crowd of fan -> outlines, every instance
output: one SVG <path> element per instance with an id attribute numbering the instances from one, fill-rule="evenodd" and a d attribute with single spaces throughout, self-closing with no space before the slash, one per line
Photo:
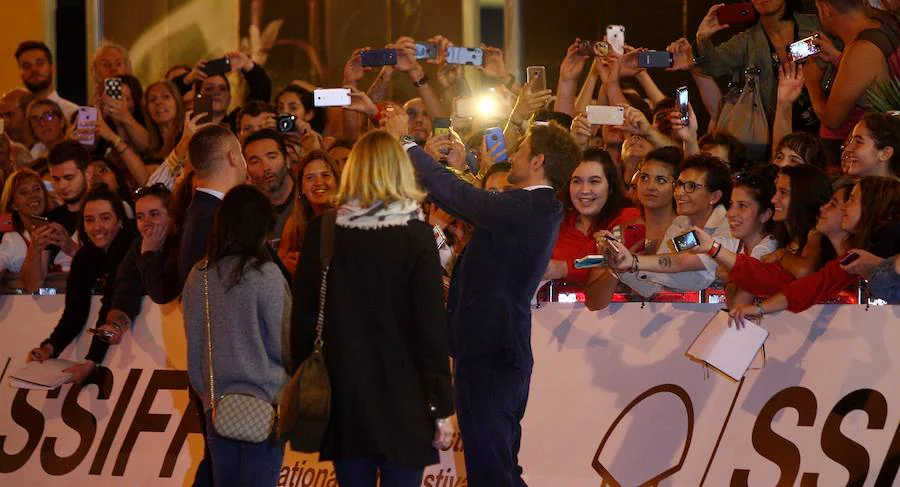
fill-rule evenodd
<path id="1" fill-rule="evenodd" d="M 866 89 L 900 74 L 897 52 L 885 52 L 869 38 L 878 34 L 900 42 L 900 24 L 891 13 L 871 10 L 851 0 L 819 0 L 819 17 L 800 13 L 795 2 L 774 0 L 758 5 L 760 21 L 716 47 L 709 38 L 720 29 L 713 6 L 701 25 L 694 45 L 682 38 L 667 47 L 675 60 L 670 70 L 690 72 L 712 121 L 702 132 L 692 108 L 685 120 L 675 101 L 657 88 L 648 69 L 638 69 L 637 56 L 644 50 L 627 47 L 623 55 L 584 52 L 578 39 L 565 52 L 555 93 L 519 83 L 506 66 L 502 50 L 482 45 L 484 65 L 474 68 L 445 63 L 444 56 L 419 64 L 412 38 L 402 37 L 385 47 L 398 50 L 397 64 L 383 67 L 366 92 L 359 85 L 371 68 L 362 66 L 360 48 L 346 62 L 342 86 L 352 89 L 350 107 L 315 107 L 311 84 L 298 80 L 274 94 L 266 70 L 241 52 L 226 53 L 232 73 L 207 76 L 202 59 L 194 66 L 176 66 L 145 88 L 132 74 L 126 49 L 104 42 L 92 60 L 97 126 L 79 129 L 75 121 L 79 107 L 56 94 L 52 52 L 40 41 L 21 42 L 15 56 L 25 88 L 13 89 L 0 99 L 5 131 L 0 138 L 3 225 L 0 265 L 4 288 L 34 292 L 47 287 L 66 288 L 66 309 L 55 331 L 39 350 L 55 357 L 85 328 L 93 290 L 102 289 L 103 303 L 98 324 L 125 330 L 139 312 L 143 295 L 161 304 L 177 299 L 191 266 L 202 256 L 207 242 L 185 236 L 185 216 L 197 188 L 222 193 L 246 181 L 269 198 L 276 222 L 268 243 L 285 273 L 294 274 L 308 223 L 330 206 L 356 138 L 401 117 L 407 133 L 459 177 L 488 191 L 509 192 L 507 152 L 512 155 L 533 124 L 558 124 L 568 129 L 583 154 L 559 190 L 567 213 L 544 278 L 582 286 L 590 309 L 604 308 L 623 285 L 648 298 L 661 290 L 698 290 L 723 282 L 733 315 L 803 310 L 867 279 L 869 294 L 892 302 L 900 299 L 900 117 L 865 109 Z M 761 55 L 760 93 L 771 123 L 769 150 L 761 157 L 734 136 L 715 127 L 723 96 L 713 76 L 738 76 Z M 471 225 L 425 201 L 425 216 L 434 227 L 446 285 L 472 231 Z M 506 112 L 470 118 L 453 113 L 458 99 L 473 94 L 470 81 L 484 88 Z M 211 148 L 191 141 L 209 125 L 230 129 L 240 142 L 239 150 L 210 163 Z M 788 62 L 784 45 L 819 30 L 820 55 L 801 66 Z M 624 106 L 623 125 L 590 125 L 584 111 L 588 105 Z M 411 83 L 419 96 L 403 103 L 388 99 L 391 83 Z M 484 134 L 491 125 L 503 128 L 505 151 L 487 151 Z M 686 252 L 674 252 L 671 239 L 693 229 L 700 244 Z M 211 99 L 211 120 L 202 123 L 192 108 L 198 93 Z M 575 260 L 591 254 L 604 254 L 606 266 L 576 269 Z M 109 96 L 104 87 L 107 78 L 121 79 L 121 100 Z M 96 340 L 87 359 L 100 364 L 106 347 Z M 433 119 L 451 118 L 452 131 L 434 131 Z M 445 52 L 451 41 L 438 35 L 428 40 Z M 281 114 L 294 115 L 292 127 L 275 127 Z M 849 252 L 860 256 L 846 264 Z"/>

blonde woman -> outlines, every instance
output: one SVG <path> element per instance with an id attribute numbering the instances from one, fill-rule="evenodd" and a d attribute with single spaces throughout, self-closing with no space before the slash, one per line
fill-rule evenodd
<path id="1" fill-rule="evenodd" d="M 319 457 L 332 461 L 341 487 L 373 485 L 380 469 L 383 487 L 421 486 L 424 467 L 439 462 L 437 446 L 448 448 L 453 431 L 448 419 L 454 410 L 449 369 L 448 337 L 442 294 L 440 261 L 431 226 L 424 222 L 419 203 L 425 194 L 417 187 L 412 164 L 399 143 L 385 131 L 370 131 L 357 142 L 345 167 L 334 203 L 337 208 L 333 258 L 327 279 L 328 288 L 324 330 L 324 354 L 332 386 L 331 417 Z M 313 350 L 321 274 L 320 241 L 324 218 L 311 220 L 300 255 L 296 276 L 291 340 L 294 363 L 300 364 Z"/>

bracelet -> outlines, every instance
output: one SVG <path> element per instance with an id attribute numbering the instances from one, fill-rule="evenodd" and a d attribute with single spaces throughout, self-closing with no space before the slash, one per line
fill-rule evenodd
<path id="1" fill-rule="evenodd" d="M 761 317 L 765 314 L 765 311 L 763 306 L 762 303 L 757 303 L 757 308 L 758 316 Z"/>
<path id="2" fill-rule="evenodd" d="M 717 257 L 720 252 L 722 248 L 722 245 L 718 242 L 714 241 L 711 247 L 708 252 L 707 252 L 710 257 L 715 258 Z"/>
<path id="3" fill-rule="evenodd" d="M 632 260 L 632 265 L 630 271 L 632 273 L 637 273 L 639 270 L 639 260 L 637 255 L 632 255 L 633 261 Z"/>
<path id="4" fill-rule="evenodd" d="M 113 147 L 115 147 L 119 145 L 119 144 L 123 142 L 123 140 L 119 135 L 115 135 L 112 142 L 113 142 Z"/>
<path id="5" fill-rule="evenodd" d="M 423 72 L 423 76 L 418 80 L 413 82 L 414 86 L 418 88 L 423 86 L 429 82 L 429 78 L 426 73 L 425 75 Z"/>

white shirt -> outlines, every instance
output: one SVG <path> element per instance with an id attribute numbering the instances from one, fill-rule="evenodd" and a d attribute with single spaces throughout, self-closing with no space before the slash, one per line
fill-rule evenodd
<path id="1" fill-rule="evenodd" d="M 26 238 L 30 240 L 30 236 L 29 232 L 25 231 L 24 236 L 18 232 L 14 231 L 5 233 L 0 241 L 0 272 L 5 271 L 13 273 L 20 273 L 28 250 L 28 246 L 25 240 Z M 54 260 L 53 264 L 58 265 L 62 268 L 63 272 L 68 272 L 71 265 L 72 258 L 63 252 L 59 252 Z"/>
<path id="2" fill-rule="evenodd" d="M 62 110 L 67 122 L 71 120 L 73 114 L 78 111 L 79 105 L 72 102 L 61 97 L 55 89 L 51 94 L 46 97 L 47 99 L 55 102 L 59 105 Z"/>
<path id="3" fill-rule="evenodd" d="M 716 270 L 718 266 L 714 259 L 706 255 L 698 255 L 704 266 L 704 270 L 667 273 L 640 271 L 636 273 L 625 272 L 619 273 L 619 280 L 633 289 L 644 297 L 649 297 L 658 292 L 664 287 L 680 290 L 700 290 L 708 287 L 716 280 Z M 709 234 L 725 248 L 735 253 L 740 245 L 740 240 L 732 238 L 726 216 L 727 211 L 723 205 L 717 205 L 702 229 Z M 657 255 L 674 253 L 670 241 L 675 237 L 691 230 L 692 225 L 688 216 L 677 216 L 667 230 L 659 249 Z"/>
<path id="4" fill-rule="evenodd" d="M 531 191 L 539 189 L 555 189 L 551 186 L 547 185 L 532 185 L 534 186 L 529 186 L 521 189 L 528 191 Z"/>
<path id="5" fill-rule="evenodd" d="M 198 187 L 195 191 L 203 192 L 211 195 L 221 200 L 223 200 L 225 196 L 225 194 L 219 191 L 207 188 Z"/>

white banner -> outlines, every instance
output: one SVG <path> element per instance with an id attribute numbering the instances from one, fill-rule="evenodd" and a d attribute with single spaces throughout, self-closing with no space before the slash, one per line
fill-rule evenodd
<path id="1" fill-rule="evenodd" d="M 787 313 L 766 317 L 763 324 L 770 332 L 764 369 L 750 372 L 742 383 L 733 382 L 686 359 L 684 352 L 718 305 L 616 303 L 603 312 L 591 312 L 576 304 L 552 304 L 535 311 L 533 331 L 535 366 L 520 458 L 530 486 L 666 485 L 705 486 L 895 485 L 900 464 L 900 319 L 900 307 L 820 306 L 798 316 Z M 203 449 L 193 414 L 189 414 L 183 326 L 178 306 L 157 307 L 148 301 L 131 335 L 108 354 L 100 385 L 64 386 L 55 392 L 19 391 L 7 387 L 8 372 L 21 366 L 28 351 L 48 335 L 61 311 L 64 296 L 0 296 L 0 485 L 57 485 L 59 481 L 88 486 L 189 485 Z M 331 466 L 310 455 L 287 452 L 278 486 L 336 486 Z M 450 450 L 442 453 L 442 463 L 427 469 L 422 487 L 459 487 L 467 485 L 458 437 Z M 84 334 L 61 357 L 75 359 L 86 354 L 90 337 Z"/>

